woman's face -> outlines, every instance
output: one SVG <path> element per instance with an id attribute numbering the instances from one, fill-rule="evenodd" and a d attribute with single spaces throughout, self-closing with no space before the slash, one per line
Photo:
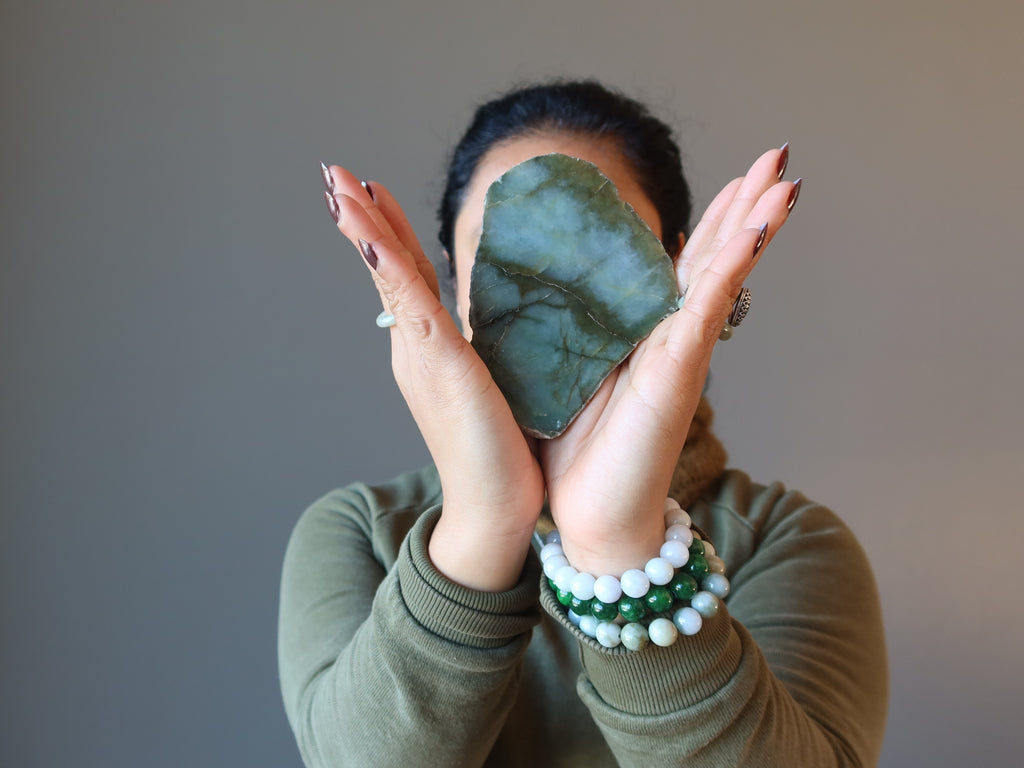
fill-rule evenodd
<path id="1" fill-rule="evenodd" d="M 557 153 L 579 158 L 594 164 L 614 183 L 621 198 L 630 204 L 656 234 L 661 232 L 660 218 L 655 207 L 637 181 L 629 163 L 623 156 L 613 140 L 589 137 L 584 135 L 552 132 L 518 137 L 492 147 L 482 158 L 466 189 L 463 204 L 455 220 L 454 237 L 454 257 L 458 279 L 456 290 L 457 313 L 461 321 L 464 335 L 469 339 L 471 331 L 468 319 L 470 278 L 471 269 L 481 235 L 486 193 L 491 183 L 514 166 L 535 156 Z"/>

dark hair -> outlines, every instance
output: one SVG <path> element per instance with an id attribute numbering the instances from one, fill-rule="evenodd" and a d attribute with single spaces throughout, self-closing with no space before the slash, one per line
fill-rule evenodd
<path id="1" fill-rule="evenodd" d="M 454 258 L 454 223 L 462 203 L 465 190 L 483 155 L 499 142 L 532 133 L 553 130 L 614 139 L 632 166 L 638 181 L 656 208 L 661 221 L 663 243 L 673 252 L 680 233 L 685 233 L 691 214 L 691 194 L 683 173 L 680 152 L 669 127 L 651 114 L 645 106 L 592 80 L 580 81 L 558 81 L 519 88 L 480 106 L 450 159 L 445 190 L 438 211 L 440 223 L 439 239 L 443 247 Z"/>

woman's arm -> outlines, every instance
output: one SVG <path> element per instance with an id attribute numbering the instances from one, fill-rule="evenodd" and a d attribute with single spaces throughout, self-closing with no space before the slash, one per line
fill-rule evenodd
<path id="1" fill-rule="evenodd" d="M 779 178 L 788 156 L 784 150 L 774 149 L 759 157 L 744 176 L 733 181 L 714 199 L 675 262 L 680 293 L 686 298 L 681 309 L 665 319 L 605 381 L 578 417 L 560 437 L 540 443 L 540 456 L 552 511 L 568 561 L 578 569 L 595 574 L 616 574 L 641 566 L 658 551 L 664 535 L 663 508 L 674 467 L 703 391 L 714 346 L 743 284 L 762 257 L 769 242 L 786 221 L 801 187 Z"/>
<path id="2" fill-rule="evenodd" d="M 509 591 L 489 593 L 471 590 L 450 582 L 432 567 L 426 545 L 439 514 L 437 505 L 421 515 L 422 505 L 438 499 L 437 487 L 424 495 L 422 473 L 411 474 L 375 490 L 360 485 L 332 493 L 312 506 L 301 518 L 290 541 L 283 569 L 279 632 L 279 663 L 286 710 L 305 762 L 311 768 L 386 766 L 482 765 L 517 695 L 521 662 L 531 630 L 538 620 L 536 567 L 530 565 Z"/>
<path id="3" fill-rule="evenodd" d="M 888 671 L 880 607 L 871 568 L 852 533 L 832 512 L 778 486 L 757 487 L 742 473 L 730 472 L 691 510 L 696 522 L 708 532 L 726 563 L 739 565 L 729 571 L 733 589 L 724 606 L 693 636 L 680 636 L 674 645 L 640 653 L 604 648 L 572 627 L 554 596 L 545 586 L 541 602 L 580 642 L 584 670 L 577 687 L 622 767 L 697 766 L 860 768 L 877 764 L 885 727 L 888 693 Z"/>
<path id="4" fill-rule="evenodd" d="M 328 203 L 340 231 L 361 251 L 386 309 L 397 320 L 390 330 L 393 372 L 397 383 L 423 437 L 440 476 L 445 501 L 444 510 L 430 539 L 429 552 L 434 565 L 454 582 L 481 590 L 505 590 L 518 580 L 544 498 L 544 480 L 538 463 L 489 371 L 439 301 L 436 276 L 399 205 L 383 185 L 373 182 L 365 186 L 343 167 L 331 166 L 325 181 L 329 186 Z"/>

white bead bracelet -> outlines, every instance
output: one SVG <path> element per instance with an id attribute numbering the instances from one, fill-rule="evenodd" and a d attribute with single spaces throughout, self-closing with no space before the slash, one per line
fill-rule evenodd
<path id="1" fill-rule="evenodd" d="M 706 537 L 693 528 L 689 515 L 672 499 L 667 499 L 665 507 L 666 540 L 656 557 L 650 559 L 642 569 L 630 569 L 619 576 L 605 575 L 596 576 L 576 569 L 567 561 L 557 529 L 549 533 L 540 552 L 544 572 L 560 603 L 567 608 L 569 618 L 580 630 L 607 648 L 622 646 L 637 652 L 650 643 L 660 646 L 672 646 L 680 634 L 693 635 L 700 630 L 704 619 L 715 615 L 719 609 L 719 601 L 729 594 L 730 584 L 725 575 L 726 566 Z"/>

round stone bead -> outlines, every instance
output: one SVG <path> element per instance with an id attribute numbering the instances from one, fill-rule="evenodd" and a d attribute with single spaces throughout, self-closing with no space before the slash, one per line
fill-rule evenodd
<path id="1" fill-rule="evenodd" d="M 693 540 L 693 532 L 689 527 L 684 525 L 674 524 L 667 528 L 665 536 L 665 541 L 682 541 L 688 548 Z"/>
<path id="2" fill-rule="evenodd" d="M 707 560 L 701 554 L 692 554 L 689 560 L 683 569 L 692 576 L 699 582 L 707 576 L 709 572 Z M 556 583 L 560 584 L 556 574 Z"/>
<path id="3" fill-rule="evenodd" d="M 664 511 L 666 515 L 673 511 L 682 509 L 679 503 L 676 499 L 667 496 L 664 506 Z"/>
<path id="4" fill-rule="evenodd" d="M 586 600 L 592 599 L 595 595 L 594 589 L 595 579 L 593 575 L 585 572 L 579 572 L 573 579 L 571 585 L 571 590 L 576 597 Z"/>
<path id="5" fill-rule="evenodd" d="M 705 556 L 705 548 L 704 543 L 702 540 L 695 538 L 689 546 L 689 550 L 691 555 L 696 555 Z"/>
<path id="6" fill-rule="evenodd" d="M 560 604 L 564 606 L 568 606 L 572 599 L 572 593 L 567 590 L 561 590 L 556 587 L 555 589 L 557 598 Z"/>
<path id="7" fill-rule="evenodd" d="M 554 572 L 553 578 L 558 588 L 562 590 L 571 591 L 572 580 L 574 579 L 578 572 L 572 565 L 565 565 Z"/>
<path id="8" fill-rule="evenodd" d="M 543 569 L 546 576 L 553 579 L 556 572 L 563 567 L 569 565 L 567 558 L 563 555 L 550 555 L 547 560 L 544 560 Z"/>
<path id="9" fill-rule="evenodd" d="M 723 599 L 728 596 L 731 586 L 727 578 L 723 575 L 716 573 L 711 573 L 703 580 L 701 585 L 703 590 L 711 593 L 717 597 Z"/>
<path id="10" fill-rule="evenodd" d="M 645 572 L 637 569 L 630 569 L 623 573 L 620 580 L 622 590 L 625 595 L 636 598 L 642 598 L 646 593 L 650 586 L 650 581 Z"/>
<path id="11" fill-rule="evenodd" d="M 621 644 L 631 651 L 638 651 L 647 646 L 650 641 L 649 635 L 647 630 L 642 624 L 636 623 L 629 623 L 621 628 L 620 635 Z"/>
<path id="12" fill-rule="evenodd" d="M 617 602 L 607 603 L 595 598 L 591 603 L 591 613 L 598 619 L 604 621 L 613 621 L 617 616 L 619 611 Z"/>
<path id="13" fill-rule="evenodd" d="M 567 616 L 572 624 L 578 627 L 579 626 L 581 617 L 571 609 L 567 611 Z"/>
<path id="14" fill-rule="evenodd" d="M 660 557 L 668 561 L 673 568 L 679 568 L 686 564 L 689 558 L 689 554 L 688 547 L 682 541 L 676 540 L 666 541 L 661 547 L 659 553 Z"/>
<path id="15" fill-rule="evenodd" d="M 705 551 L 704 553 L 705 557 L 711 557 L 716 555 L 716 550 L 710 541 L 701 540 L 704 546 Z"/>
<path id="16" fill-rule="evenodd" d="M 675 643 L 678 636 L 678 632 L 676 627 L 673 622 L 663 618 L 659 618 L 652 621 L 648 628 L 648 632 L 652 643 L 662 647 L 667 647 Z"/>
<path id="17" fill-rule="evenodd" d="M 644 571 L 651 584 L 656 585 L 664 585 L 670 582 L 674 574 L 674 567 L 668 560 L 662 557 L 656 557 L 650 559 L 645 566 Z"/>
<path id="18" fill-rule="evenodd" d="M 602 575 L 597 578 L 594 585 L 594 593 L 596 598 L 606 603 L 616 603 L 622 595 L 622 589 L 619 579 L 610 575 Z"/>
<path id="19" fill-rule="evenodd" d="M 671 509 L 666 508 L 665 515 L 665 520 L 667 525 L 682 525 L 689 528 L 692 524 L 690 516 L 686 511 L 678 507 Z"/>
<path id="20" fill-rule="evenodd" d="M 559 532 L 556 530 L 551 530 L 545 538 L 545 544 L 550 544 L 554 543 L 561 544 L 561 538 Z"/>
<path id="21" fill-rule="evenodd" d="M 706 556 L 705 557 L 708 562 L 709 571 L 712 573 L 725 574 L 726 566 L 723 560 L 716 556 Z"/>
<path id="22" fill-rule="evenodd" d="M 600 624 L 599 620 L 592 615 L 580 616 L 579 627 L 582 632 L 590 637 L 595 637 L 598 625 Z"/>
<path id="23" fill-rule="evenodd" d="M 672 592 L 666 587 L 657 585 L 651 587 L 644 599 L 647 609 L 653 613 L 659 613 L 670 609 L 674 600 Z"/>
<path id="24" fill-rule="evenodd" d="M 699 591 L 691 600 L 691 607 L 697 611 L 705 618 L 709 618 L 717 614 L 720 604 L 718 598 L 710 592 L 706 591 Z"/>
<path id="25" fill-rule="evenodd" d="M 627 621 L 633 622 L 638 621 L 646 615 L 646 607 L 643 598 L 636 598 L 625 596 L 618 601 L 618 610 Z"/>
<path id="26" fill-rule="evenodd" d="M 591 609 L 592 599 L 582 599 L 573 593 L 571 593 L 571 597 L 569 605 L 570 610 L 571 610 L 582 616 L 591 613 Z"/>
<path id="27" fill-rule="evenodd" d="M 684 600 L 688 600 L 694 596 L 698 590 L 698 584 L 696 580 L 687 573 L 682 571 L 677 573 L 669 585 L 669 588 L 677 599 Z"/>
<path id="28" fill-rule="evenodd" d="M 550 544 L 545 544 L 542 548 L 539 555 L 542 562 L 546 562 L 548 558 L 554 555 L 565 555 L 561 545 L 557 543 L 552 543 Z"/>
<path id="29" fill-rule="evenodd" d="M 673 620 L 674 626 L 685 635 L 694 635 L 701 630 L 703 620 L 701 614 L 691 607 L 684 607 L 674 613 Z"/>
<path id="30" fill-rule="evenodd" d="M 617 647 L 621 641 L 621 630 L 617 624 L 610 622 L 600 622 L 597 627 L 595 636 L 598 642 L 602 645 L 609 648 Z"/>

